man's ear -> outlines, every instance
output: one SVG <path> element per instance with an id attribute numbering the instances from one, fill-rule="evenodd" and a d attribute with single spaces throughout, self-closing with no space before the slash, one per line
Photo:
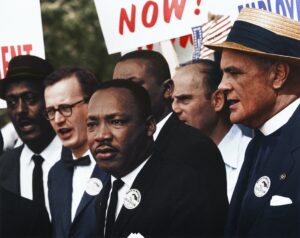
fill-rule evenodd
<path id="1" fill-rule="evenodd" d="M 212 94 L 211 99 L 211 103 L 215 111 L 215 112 L 219 112 L 223 109 L 225 102 L 225 96 L 223 91 L 218 89 Z"/>
<path id="2" fill-rule="evenodd" d="M 174 86 L 174 81 L 173 83 L 172 79 L 167 79 L 169 80 L 164 81 L 163 85 L 164 89 L 164 98 L 167 99 L 171 98 L 173 92 Z"/>
<path id="3" fill-rule="evenodd" d="M 154 132 L 155 134 L 156 128 L 156 122 L 153 116 L 152 115 L 150 116 L 146 119 L 147 125 L 147 135 L 149 136 L 153 136 Z"/>
<path id="4" fill-rule="evenodd" d="M 280 62 L 275 62 L 277 63 L 273 64 L 270 74 L 270 79 L 271 77 L 273 87 L 275 90 L 278 89 L 282 88 L 286 81 L 289 75 L 290 71 L 290 67 L 288 63 Z"/>

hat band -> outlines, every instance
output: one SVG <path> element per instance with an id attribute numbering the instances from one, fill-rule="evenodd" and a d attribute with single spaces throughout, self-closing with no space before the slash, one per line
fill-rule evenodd
<path id="1" fill-rule="evenodd" d="M 233 26 L 227 38 L 226 42 L 232 42 L 237 43 L 250 48 L 267 53 L 288 56 L 296 57 L 300 58 L 300 41 L 287 37 L 279 35 L 266 29 L 250 23 L 242 21 L 236 21 Z"/>

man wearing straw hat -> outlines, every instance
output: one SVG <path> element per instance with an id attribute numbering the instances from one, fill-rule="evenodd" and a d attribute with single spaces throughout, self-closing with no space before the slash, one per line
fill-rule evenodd
<path id="1" fill-rule="evenodd" d="M 300 209 L 300 81 L 300 23 L 273 13 L 255 9 L 243 9 L 240 14 L 225 42 L 220 44 L 208 45 L 208 47 L 217 50 L 222 50 L 221 67 L 224 73 L 222 81 L 219 88 L 224 91 L 230 104 L 230 118 L 233 123 L 241 123 L 252 128 L 256 129 L 256 134 L 247 149 L 243 166 L 232 198 L 226 229 L 227 236 L 234 237 L 266 237 L 273 236 L 284 237 L 288 236 L 299 237 Z"/>

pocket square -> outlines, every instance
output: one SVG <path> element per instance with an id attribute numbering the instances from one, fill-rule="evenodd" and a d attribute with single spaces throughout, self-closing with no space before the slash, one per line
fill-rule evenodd
<path id="1" fill-rule="evenodd" d="M 132 233 L 126 238 L 144 238 L 144 236 L 143 236 L 139 233 Z"/>
<path id="2" fill-rule="evenodd" d="M 281 206 L 291 204 L 293 203 L 291 199 L 290 198 L 277 195 L 273 195 L 275 196 L 272 196 L 270 203 L 270 206 Z"/>

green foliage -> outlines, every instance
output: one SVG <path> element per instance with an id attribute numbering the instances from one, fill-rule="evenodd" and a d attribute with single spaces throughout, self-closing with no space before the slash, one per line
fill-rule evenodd
<path id="1" fill-rule="evenodd" d="M 93 0 L 41 0 L 42 17 L 44 36 L 46 54 L 46 58 L 50 60 L 53 65 L 57 68 L 67 65 L 78 65 L 86 68 L 95 73 L 100 82 L 111 78 L 112 71 L 118 57 L 118 54 L 114 55 L 108 55 L 99 22 L 94 2 Z"/>

